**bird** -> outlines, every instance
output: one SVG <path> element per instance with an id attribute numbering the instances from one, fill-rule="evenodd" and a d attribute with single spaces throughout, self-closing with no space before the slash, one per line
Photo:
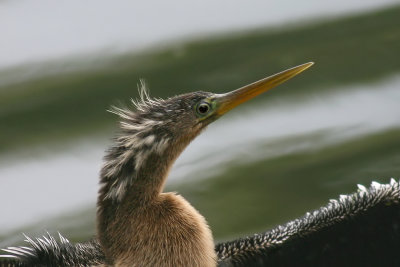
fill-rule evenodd
<path id="1" fill-rule="evenodd" d="M 96 236 L 88 242 L 74 244 L 60 234 L 58 239 L 48 233 L 42 237 L 33 239 L 25 235 L 28 246 L 9 247 L 2 250 L 8 254 L 0 255 L 0 266 L 182 266 L 205 267 L 226 266 L 310 266 L 315 265 L 335 266 L 344 263 L 374 263 L 374 259 L 385 262 L 380 255 L 394 254 L 400 243 L 400 183 L 393 179 L 387 184 L 372 183 L 370 189 L 359 184 L 357 192 L 330 201 L 326 205 L 299 218 L 262 233 L 232 241 L 215 244 L 211 230 L 205 219 L 190 203 L 177 193 L 163 192 L 165 181 L 174 162 L 186 147 L 210 124 L 234 108 L 292 78 L 312 66 L 313 61 L 286 70 L 224 94 L 216 94 L 202 91 L 184 94 L 165 99 L 150 98 L 144 83 L 141 84 L 140 98 L 133 102 L 133 108 L 113 107 L 109 110 L 120 117 L 120 130 L 106 153 L 100 175 L 100 187 L 97 200 Z M 365 239 L 379 241 L 392 246 L 384 253 L 373 244 L 365 243 Z M 355 247 L 359 243 L 356 254 L 359 258 L 348 257 L 350 249 Z M 390 231 L 390 241 L 379 239 L 387 237 Z M 376 234 L 373 229 L 381 229 Z M 392 263 L 400 263 L 396 258 Z"/>

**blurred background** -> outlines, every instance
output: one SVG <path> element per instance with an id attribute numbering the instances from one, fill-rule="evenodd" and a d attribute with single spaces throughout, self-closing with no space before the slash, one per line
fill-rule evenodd
<path id="1" fill-rule="evenodd" d="M 168 181 L 167 190 L 181 192 L 207 219 L 218 242 L 265 230 L 295 218 L 326 203 L 330 199 L 356 190 L 356 183 L 368 185 L 373 181 L 385 183 L 392 177 L 400 179 L 400 6 L 398 0 L 278 1 L 211 1 L 191 2 L 182 0 L 160 1 L 64 1 L 4 0 L 0 5 L 0 247 L 22 243 L 22 232 L 35 236 L 58 231 L 73 241 L 88 240 L 95 232 L 95 204 L 102 157 L 117 127 L 117 117 L 105 111 L 113 104 L 125 104 L 137 96 L 137 84 L 140 78 L 146 79 L 153 97 L 165 97 L 197 90 L 225 92 L 294 66 L 311 61 L 316 63 L 312 68 L 281 86 L 236 109 L 214 124 L 190 145 L 176 163 Z"/>

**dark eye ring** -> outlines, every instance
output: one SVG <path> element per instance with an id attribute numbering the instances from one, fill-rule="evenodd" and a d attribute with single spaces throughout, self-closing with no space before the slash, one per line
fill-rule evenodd
<path id="1" fill-rule="evenodd" d="M 202 115 L 204 115 L 208 113 L 211 108 L 209 104 L 204 102 L 202 103 L 200 103 L 197 107 L 197 112 Z"/>

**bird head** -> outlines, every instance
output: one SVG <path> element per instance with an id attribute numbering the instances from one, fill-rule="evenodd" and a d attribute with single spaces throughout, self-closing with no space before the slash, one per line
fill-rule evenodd
<path id="1" fill-rule="evenodd" d="M 313 65 L 313 63 L 309 62 L 281 72 L 263 79 L 230 92 L 222 94 L 216 94 L 202 91 L 180 95 L 161 101 L 151 101 L 147 96 L 147 102 L 150 102 L 149 108 L 145 112 L 151 119 L 160 121 L 160 125 L 163 124 L 164 128 L 170 129 L 174 136 L 195 136 L 208 125 L 223 115 L 237 106 L 261 94 L 290 79 Z"/>
<path id="2" fill-rule="evenodd" d="M 180 95 L 166 99 L 149 98 L 143 82 L 139 100 L 133 102 L 135 109 L 123 109 L 114 107 L 111 111 L 121 117 L 121 133 L 116 139 L 116 144 L 109 151 L 105 158 L 105 163 L 101 173 L 102 181 L 106 186 L 104 190 L 106 198 L 121 199 L 127 187 L 132 184 L 136 177 L 155 176 L 165 176 L 174 160 L 183 150 L 205 127 L 237 106 L 274 87 L 290 79 L 310 67 L 314 63 L 306 63 L 271 76 L 224 94 L 217 94 L 206 92 L 197 92 Z"/>

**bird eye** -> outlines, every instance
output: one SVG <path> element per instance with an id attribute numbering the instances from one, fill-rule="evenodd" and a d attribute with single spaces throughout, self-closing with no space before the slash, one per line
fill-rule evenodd
<path id="1" fill-rule="evenodd" d="M 199 115 L 206 115 L 210 110 L 211 109 L 210 104 L 206 103 L 207 102 L 203 102 L 199 104 L 198 105 L 196 109 L 196 110 Z"/>

